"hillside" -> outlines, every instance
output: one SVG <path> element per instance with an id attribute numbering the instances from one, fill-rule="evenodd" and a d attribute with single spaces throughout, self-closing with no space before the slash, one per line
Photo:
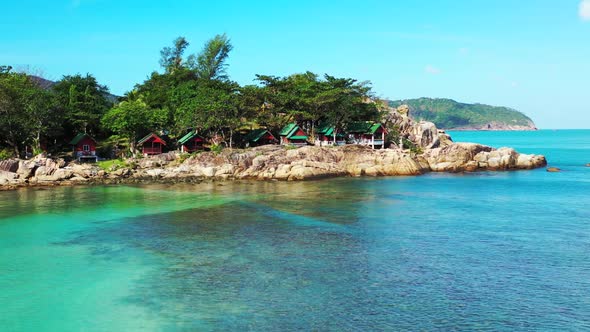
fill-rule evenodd
<path id="1" fill-rule="evenodd" d="M 429 98 L 418 98 L 405 100 L 389 101 L 389 106 L 396 107 L 405 104 L 410 107 L 410 116 L 416 120 L 424 120 L 434 122 L 438 128 L 461 130 L 535 130 L 537 129 L 533 121 L 528 117 L 519 111 L 505 107 L 492 106 L 483 104 L 468 104 L 455 101 L 451 99 Z"/>

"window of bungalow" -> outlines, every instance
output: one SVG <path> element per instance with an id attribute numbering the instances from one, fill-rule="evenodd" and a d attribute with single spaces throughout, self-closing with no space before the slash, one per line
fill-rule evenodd
<path id="1" fill-rule="evenodd" d="M 88 145 L 83 145 L 83 151 L 87 151 L 86 152 L 90 151 L 90 146 Z"/>

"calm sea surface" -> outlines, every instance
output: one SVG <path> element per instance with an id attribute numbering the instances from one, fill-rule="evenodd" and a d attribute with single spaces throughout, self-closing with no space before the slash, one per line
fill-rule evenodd
<path id="1" fill-rule="evenodd" d="M 458 174 L 429 174 L 421 177 L 351 178 L 295 183 L 270 182 L 188 185 L 112 186 L 41 189 L 0 192 L 0 331 L 120 331 L 247 330 L 268 331 L 301 330 L 367 331 L 386 330 L 534 330 L 575 331 L 590 330 L 590 166 L 590 131 L 542 131 L 534 132 L 453 132 L 454 141 L 474 141 L 496 146 L 512 146 L 523 152 L 546 154 L 550 165 L 562 168 L 562 173 L 549 173 L 544 170 Z"/>

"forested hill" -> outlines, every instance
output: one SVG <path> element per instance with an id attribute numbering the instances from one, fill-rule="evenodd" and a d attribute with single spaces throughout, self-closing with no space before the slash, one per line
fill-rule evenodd
<path id="1" fill-rule="evenodd" d="M 431 98 L 418 98 L 405 100 L 389 101 L 389 106 L 396 107 L 402 105 L 408 105 L 410 109 L 410 116 L 416 120 L 424 120 L 434 122 L 438 128 L 447 129 L 470 130 L 535 130 L 537 129 L 534 123 L 529 117 L 518 111 L 510 108 L 493 106 L 482 104 L 471 104 L 461 103 L 451 99 Z"/>

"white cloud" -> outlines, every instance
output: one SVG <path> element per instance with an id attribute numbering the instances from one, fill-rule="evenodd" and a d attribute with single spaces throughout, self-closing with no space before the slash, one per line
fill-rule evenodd
<path id="1" fill-rule="evenodd" d="M 431 65 L 427 65 L 424 69 L 425 72 L 432 75 L 437 75 L 441 73 L 441 70 Z"/>
<path id="2" fill-rule="evenodd" d="M 590 0 L 583 0 L 580 2 L 579 9 L 579 13 L 580 17 L 584 20 L 590 20 Z"/>

